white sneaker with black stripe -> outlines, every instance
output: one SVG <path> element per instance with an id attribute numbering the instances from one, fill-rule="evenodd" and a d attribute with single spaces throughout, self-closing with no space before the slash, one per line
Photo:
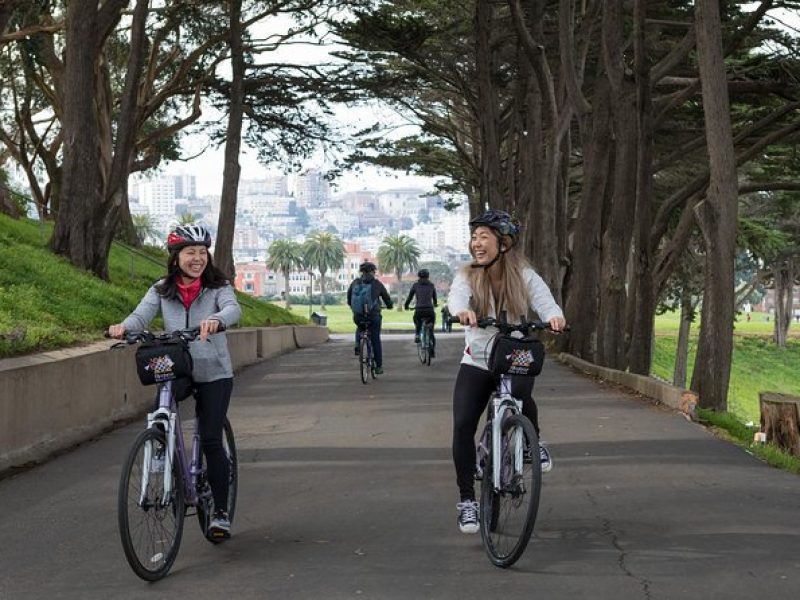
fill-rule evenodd
<path id="1" fill-rule="evenodd" d="M 479 530 L 478 513 L 479 515 L 479 506 L 477 502 L 473 500 L 469 500 L 457 503 L 458 517 L 458 524 L 459 528 L 462 533 L 471 534 L 477 533 Z"/>
<path id="2" fill-rule="evenodd" d="M 540 441 L 539 446 L 539 452 L 541 467 L 541 472 L 546 473 L 552 471 L 553 463 L 551 455 L 547 447 L 546 443 Z"/>

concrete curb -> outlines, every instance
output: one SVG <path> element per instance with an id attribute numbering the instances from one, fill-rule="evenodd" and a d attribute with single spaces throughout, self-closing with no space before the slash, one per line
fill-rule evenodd
<path id="1" fill-rule="evenodd" d="M 90 345 L 0 360 L 0 475 L 10 469 L 41 461 L 56 453 L 88 440 L 114 427 L 116 423 L 123 422 L 142 414 L 149 408 L 155 389 L 141 385 L 136 373 L 133 347 L 110 351 L 111 342 L 98 342 Z M 328 328 L 315 326 L 279 326 L 281 327 L 232 329 L 227 334 L 234 370 L 238 372 L 247 366 L 293 350 L 323 343 L 329 339 Z"/>
<path id="2" fill-rule="evenodd" d="M 698 395 L 691 391 L 679 388 L 653 378 L 600 366 L 566 353 L 559 353 L 559 360 L 581 371 L 608 381 L 622 385 L 643 395 L 654 399 L 669 407 L 684 413 L 692 420 L 696 420 L 696 408 L 698 401 Z"/>

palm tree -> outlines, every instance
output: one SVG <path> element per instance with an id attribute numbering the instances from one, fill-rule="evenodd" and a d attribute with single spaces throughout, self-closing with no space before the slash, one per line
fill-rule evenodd
<path id="1" fill-rule="evenodd" d="M 137 214 L 132 216 L 132 218 L 135 234 L 140 244 L 145 244 L 148 239 L 158 240 L 160 236 L 159 232 L 152 218 L 149 214 Z"/>
<path id="2" fill-rule="evenodd" d="M 268 249 L 268 257 L 266 262 L 266 266 L 274 271 L 279 271 L 283 274 L 285 282 L 285 308 L 290 309 L 290 290 L 289 277 L 292 272 L 300 270 L 304 267 L 303 249 L 299 243 L 288 239 L 281 239 L 272 243 Z"/>
<path id="3" fill-rule="evenodd" d="M 398 282 L 398 291 L 397 310 L 402 311 L 402 293 L 400 286 L 403 274 L 408 271 L 412 271 L 417 268 L 420 251 L 416 241 L 412 238 L 404 234 L 393 236 L 387 236 L 382 242 L 377 254 L 380 269 L 385 272 L 394 272 Z"/>
<path id="4" fill-rule="evenodd" d="M 198 216 L 192 213 L 187 211 L 187 212 L 181 214 L 178 219 L 177 222 L 178 225 L 186 225 L 195 224 L 199 218 Z"/>
<path id="5" fill-rule="evenodd" d="M 321 296 L 321 310 L 325 310 L 325 276 L 328 270 L 342 269 L 345 257 L 344 244 L 340 238 L 329 232 L 320 231 L 312 233 L 303 244 L 303 252 L 305 267 L 309 269 L 317 269 L 319 273 Z"/>

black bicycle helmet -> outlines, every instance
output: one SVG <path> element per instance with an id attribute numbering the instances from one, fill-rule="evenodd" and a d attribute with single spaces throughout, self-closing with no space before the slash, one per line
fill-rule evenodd
<path id="1" fill-rule="evenodd" d="M 512 241 L 516 241 L 520 231 L 519 222 L 508 213 L 502 210 L 490 209 L 479 216 L 470 220 L 469 225 L 472 228 L 484 226 L 494 229 L 499 235 L 511 237 Z"/>
<path id="2" fill-rule="evenodd" d="M 421 278 L 425 279 L 429 278 L 430 274 L 428 269 L 420 269 L 417 274 L 419 278 Z"/>
<path id="3" fill-rule="evenodd" d="M 365 273 L 372 272 L 376 272 L 377 268 L 375 264 L 369 261 L 366 261 L 360 264 L 359 271 Z"/>
<path id="4" fill-rule="evenodd" d="M 178 250 L 187 246 L 199 245 L 211 247 L 211 236 L 207 229 L 202 225 L 196 224 L 178 225 L 169 235 L 167 241 L 167 247 L 169 251 Z"/>

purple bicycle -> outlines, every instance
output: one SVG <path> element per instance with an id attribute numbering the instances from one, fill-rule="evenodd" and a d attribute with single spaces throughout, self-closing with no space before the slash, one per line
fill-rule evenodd
<path id="1" fill-rule="evenodd" d="M 157 388 L 155 410 L 147 415 L 147 428 L 139 434 L 130 450 L 122 470 L 118 496 L 118 526 L 125 555 L 133 571 L 142 579 L 156 581 L 167 575 L 177 556 L 183 532 L 184 517 L 194 508 L 204 535 L 212 544 L 220 541 L 208 535 L 208 527 L 214 511 L 213 498 L 206 476 L 205 461 L 200 449 L 200 439 L 195 418 L 191 444 L 191 454 L 187 454 L 177 403 L 191 391 L 191 381 L 170 375 L 170 363 L 180 363 L 180 352 L 188 353 L 188 344 L 199 335 L 199 328 L 158 335 L 148 332 L 130 332 L 119 345 L 141 344 L 150 350 L 149 366 L 155 373 Z M 234 517 L 238 477 L 236 447 L 232 428 L 227 418 L 224 423 L 223 443 L 230 465 L 228 513 L 231 523 Z"/>

